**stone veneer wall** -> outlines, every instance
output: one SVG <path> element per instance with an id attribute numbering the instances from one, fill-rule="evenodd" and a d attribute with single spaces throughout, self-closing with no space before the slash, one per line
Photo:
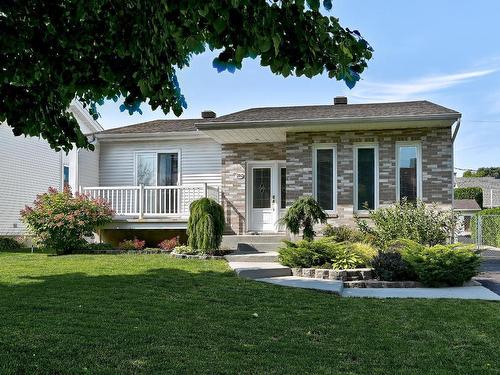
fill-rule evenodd
<path id="1" fill-rule="evenodd" d="M 422 197 L 425 202 L 435 202 L 447 208 L 451 207 L 453 190 L 452 182 L 453 168 L 453 147 L 451 139 L 451 128 L 432 128 L 389 130 L 322 132 L 298 133 L 287 133 L 286 155 L 287 165 L 287 205 L 291 204 L 297 198 L 305 194 L 312 194 L 312 144 L 317 143 L 335 143 L 337 148 L 337 210 L 338 218 L 334 221 L 340 224 L 353 224 L 353 184 L 354 180 L 353 147 L 354 143 L 363 142 L 377 142 L 379 149 L 379 202 L 381 206 L 393 203 L 396 199 L 396 141 L 420 141 L 422 152 Z"/>
<path id="2" fill-rule="evenodd" d="M 246 206 L 245 202 L 246 192 L 246 171 L 247 161 L 286 160 L 285 143 L 246 143 L 244 144 L 222 144 L 222 200 L 225 213 L 226 223 L 226 232 L 240 234 L 244 233 L 246 229 Z"/>

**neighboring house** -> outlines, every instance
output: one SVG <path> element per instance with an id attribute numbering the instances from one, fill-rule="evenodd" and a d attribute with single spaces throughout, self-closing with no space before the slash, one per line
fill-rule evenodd
<path id="1" fill-rule="evenodd" d="M 459 235 L 459 242 L 470 242 L 471 228 L 471 220 L 474 215 L 478 213 L 481 209 L 478 203 L 473 199 L 455 199 L 453 203 L 453 209 L 461 221 L 461 229 Z"/>
<path id="2" fill-rule="evenodd" d="M 452 127 L 460 117 L 460 113 L 427 101 L 365 104 L 348 104 L 345 97 L 335 98 L 335 105 L 253 108 L 216 118 L 215 113 L 208 111 L 202 113 L 202 119 L 153 121 L 100 132 L 96 134 L 100 149 L 98 186 L 83 185 L 83 191 L 109 200 L 116 212 L 115 220 L 108 228 L 107 234 L 117 230 L 185 229 L 190 201 L 203 196 L 210 196 L 220 200 L 224 206 L 228 234 L 269 233 L 281 231 L 277 221 L 294 201 L 302 195 L 313 195 L 328 214 L 330 223 L 352 224 L 355 215 L 366 215 L 367 209 L 388 205 L 404 197 L 410 200 L 421 199 L 425 202 L 435 202 L 444 208 L 451 209 L 453 198 L 453 142 Z"/>
<path id="3" fill-rule="evenodd" d="M 79 185 L 94 185 L 99 183 L 97 171 L 98 167 L 98 150 L 94 152 L 79 150 L 72 150 L 68 154 L 52 150 L 46 141 L 37 137 L 30 137 L 14 136 L 10 127 L 5 124 L 0 124 L 0 236 L 16 236 L 25 234 L 25 229 L 20 219 L 20 210 L 33 202 L 37 194 L 45 192 L 50 186 L 61 190 L 66 183 L 75 191 Z M 70 105 L 70 110 L 77 120 L 84 134 L 89 134 L 104 130 L 77 101 Z"/>
<path id="4" fill-rule="evenodd" d="M 478 187 L 482 189 L 483 193 L 483 207 L 485 208 L 500 207 L 500 179 L 493 177 L 457 177 L 455 182 L 456 186 L 460 188 L 471 187 Z"/>

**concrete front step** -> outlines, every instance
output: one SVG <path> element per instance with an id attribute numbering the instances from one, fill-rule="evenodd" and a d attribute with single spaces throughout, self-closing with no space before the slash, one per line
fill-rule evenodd
<path id="1" fill-rule="evenodd" d="M 333 280 L 315 279 L 293 276 L 287 276 L 283 277 L 278 277 L 255 279 L 258 281 L 269 283 L 277 285 L 297 288 L 312 289 L 324 291 L 332 293 L 339 295 L 342 295 L 343 289 L 343 282 L 338 280 Z"/>
<path id="2" fill-rule="evenodd" d="M 237 252 L 230 255 L 226 255 L 225 258 L 228 262 L 250 262 L 265 263 L 269 262 L 276 263 L 278 260 L 278 253 L 270 251 L 271 252 L 267 252 L 239 253 Z"/>
<path id="3" fill-rule="evenodd" d="M 269 244 L 272 246 L 276 245 L 276 249 L 280 245 L 282 240 L 289 238 L 286 235 L 278 234 L 276 235 L 224 235 L 223 237 L 221 246 L 229 249 L 236 250 L 239 244 L 245 244 L 251 246 L 257 244 L 260 246 L 265 244 Z"/>
<path id="4" fill-rule="evenodd" d="M 269 278 L 285 276 L 292 276 L 291 269 L 278 263 L 270 262 L 235 262 L 229 261 L 228 264 L 235 272 L 239 277 L 252 279 Z"/>
<path id="5" fill-rule="evenodd" d="M 241 243 L 241 242 L 237 244 L 236 250 L 241 253 L 250 253 L 271 252 L 276 252 L 279 248 L 281 246 L 281 242 L 275 243 Z"/>

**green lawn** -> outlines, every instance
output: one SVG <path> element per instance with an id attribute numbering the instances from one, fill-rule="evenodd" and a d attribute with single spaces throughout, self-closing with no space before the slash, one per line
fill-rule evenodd
<path id="1" fill-rule="evenodd" d="M 445 300 L 379 300 L 342 298 L 319 292 L 284 288 L 235 278 L 223 261 L 203 261 L 174 259 L 161 255 L 81 255 L 56 257 L 45 254 L 0 253 L 0 374 L 73 374 L 240 373 L 257 374 L 498 374 L 500 370 L 500 304 L 492 302 Z"/>

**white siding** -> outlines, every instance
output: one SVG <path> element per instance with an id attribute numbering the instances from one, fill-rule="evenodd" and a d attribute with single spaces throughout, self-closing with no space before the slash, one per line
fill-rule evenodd
<path id="1" fill-rule="evenodd" d="M 11 128 L 4 124 L 0 124 L 0 235 L 18 235 L 23 234 L 24 228 L 20 220 L 19 212 L 26 205 L 32 203 L 37 194 L 44 192 L 51 186 L 60 189 L 62 182 L 62 166 L 61 153 L 57 153 L 51 149 L 45 141 L 32 137 L 26 138 L 22 136 L 16 138 L 12 133 Z"/>
<path id="2" fill-rule="evenodd" d="M 86 186 L 99 186 L 99 145 L 97 144 L 94 151 L 80 150 L 78 156 L 78 169 L 79 179 L 76 184 L 83 187 Z"/>
<path id="3" fill-rule="evenodd" d="M 140 151 L 157 151 L 180 150 L 181 168 L 181 177 L 180 184 L 189 184 L 206 183 L 210 185 L 221 185 L 221 145 L 210 139 L 187 139 L 185 140 L 167 140 L 155 141 L 147 140 L 143 141 L 119 142 L 102 142 L 100 145 L 100 163 L 99 178 L 101 186 L 129 186 L 135 184 L 134 178 L 135 152 Z"/>

